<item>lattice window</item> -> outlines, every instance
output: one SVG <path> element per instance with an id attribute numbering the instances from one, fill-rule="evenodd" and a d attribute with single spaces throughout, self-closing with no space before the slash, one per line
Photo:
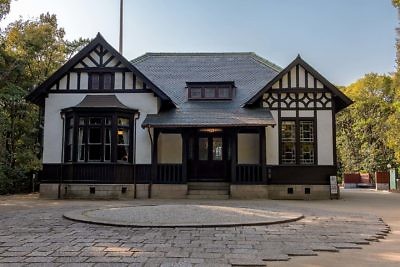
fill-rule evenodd
<path id="1" fill-rule="evenodd" d="M 305 120 L 289 120 L 285 121 L 282 121 L 281 128 L 281 163 L 284 164 L 302 164 L 300 165 L 315 164 L 315 131 L 314 122 Z"/>
<path id="2" fill-rule="evenodd" d="M 282 163 L 287 164 L 295 164 L 296 162 L 296 126 L 295 121 L 283 121 L 282 124 L 281 132 L 282 152 Z"/>
<path id="3" fill-rule="evenodd" d="M 300 121 L 300 164 L 314 164 L 314 123 L 311 121 Z"/>

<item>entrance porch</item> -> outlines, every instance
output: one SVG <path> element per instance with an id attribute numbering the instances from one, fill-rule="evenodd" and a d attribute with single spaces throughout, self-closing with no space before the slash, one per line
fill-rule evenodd
<path id="1" fill-rule="evenodd" d="M 241 128 L 237 127 L 221 128 L 179 128 L 175 129 L 161 128 L 154 128 L 152 138 L 152 161 L 151 165 L 152 171 L 151 179 L 153 183 L 173 184 L 180 183 L 184 184 L 190 182 L 224 182 L 234 184 L 238 183 L 243 184 L 267 184 L 266 161 L 266 148 L 265 127 Z"/>

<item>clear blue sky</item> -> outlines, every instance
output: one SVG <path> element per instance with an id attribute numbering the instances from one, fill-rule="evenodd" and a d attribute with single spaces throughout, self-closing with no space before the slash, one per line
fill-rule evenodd
<path id="1" fill-rule="evenodd" d="M 369 72 L 388 73 L 394 71 L 395 61 L 395 44 L 397 20 L 397 12 L 391 5 L 391 0 L 125 0 L 124 56 L 132 59 L 146 52 L 191 52 L 252 51 L 285 68 L 298 53 L 309 63 L 335 84 L 346 85 L 353 82 L 364 74 Z M 19 0 L 12 3 L 11 13 L 1 26 L 20 17 L 32 18 L 46 11 L 58 15 L 59 25 L 65 28 L 68 40 L 81 37 L 93 38 L 99 31 L 114 47 L 118 47 L 119 0 Z"/>

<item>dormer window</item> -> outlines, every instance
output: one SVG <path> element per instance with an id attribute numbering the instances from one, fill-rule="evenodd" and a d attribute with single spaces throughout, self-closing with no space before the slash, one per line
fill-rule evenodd
<path id="1" fill-rule="evenodd" d="M 232 100 L 234 93 L 234 82 L 187 82 L 188 94 L 188 99 L 191 100 Z"/>

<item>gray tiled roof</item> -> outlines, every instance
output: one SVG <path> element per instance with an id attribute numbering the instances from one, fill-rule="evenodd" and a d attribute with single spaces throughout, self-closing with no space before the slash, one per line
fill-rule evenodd
<path id="1" fill-rule="evenodd" d="M 152 126 L 159 127 L 212 127 L 235 126 L 245 126 L 249 127 L 275 125 L 275 122 L 269 110 L 262 108 L 251 109 L 247 108 L 232 108 L 226 109 L 221 103 L 197 102 L 189 109 L 174 109 L 164 112 L 158 114 L 148 115 L 142 124 L 142 127 Z"/>
<path id="2" fill-rule="evenodd" d="M 234 81 L 236 87 L 236 96 L 232 102 L 239 106 L 260 90 L 273 78 L 277 75 L 281 68 L 260 57 L 253 53 L 147 53 L 131 62 L 137 68 L 171 98 L 178 106 L 187 101 L 186 82 Z"/>
<path id="3" fill-rule="evenodd" d="M 227 125 L 269 125 L 274 123 L 270 112 L 265 110 L 249 110 L 241 107 L 244 103 L 259 91 L 282 70 L 280 67 L 253 53 L 148 53 L 132 61 L 133 65 L 138 69 L 166 94 L 170 97 L 177 106 L 177 109 L 156 115 L 149 115 L 143 124 L 162 123 L 170 125 L 176 124 L 199 125 L 203 124 L 208 125 L 212 124 L 219 125 L 223 123 Z M 186 82 L 220 82 L 223 81 L 233 81 L 235 85 L 235 95 L 231 101 L 188 101 L 187 96 Z"/>

